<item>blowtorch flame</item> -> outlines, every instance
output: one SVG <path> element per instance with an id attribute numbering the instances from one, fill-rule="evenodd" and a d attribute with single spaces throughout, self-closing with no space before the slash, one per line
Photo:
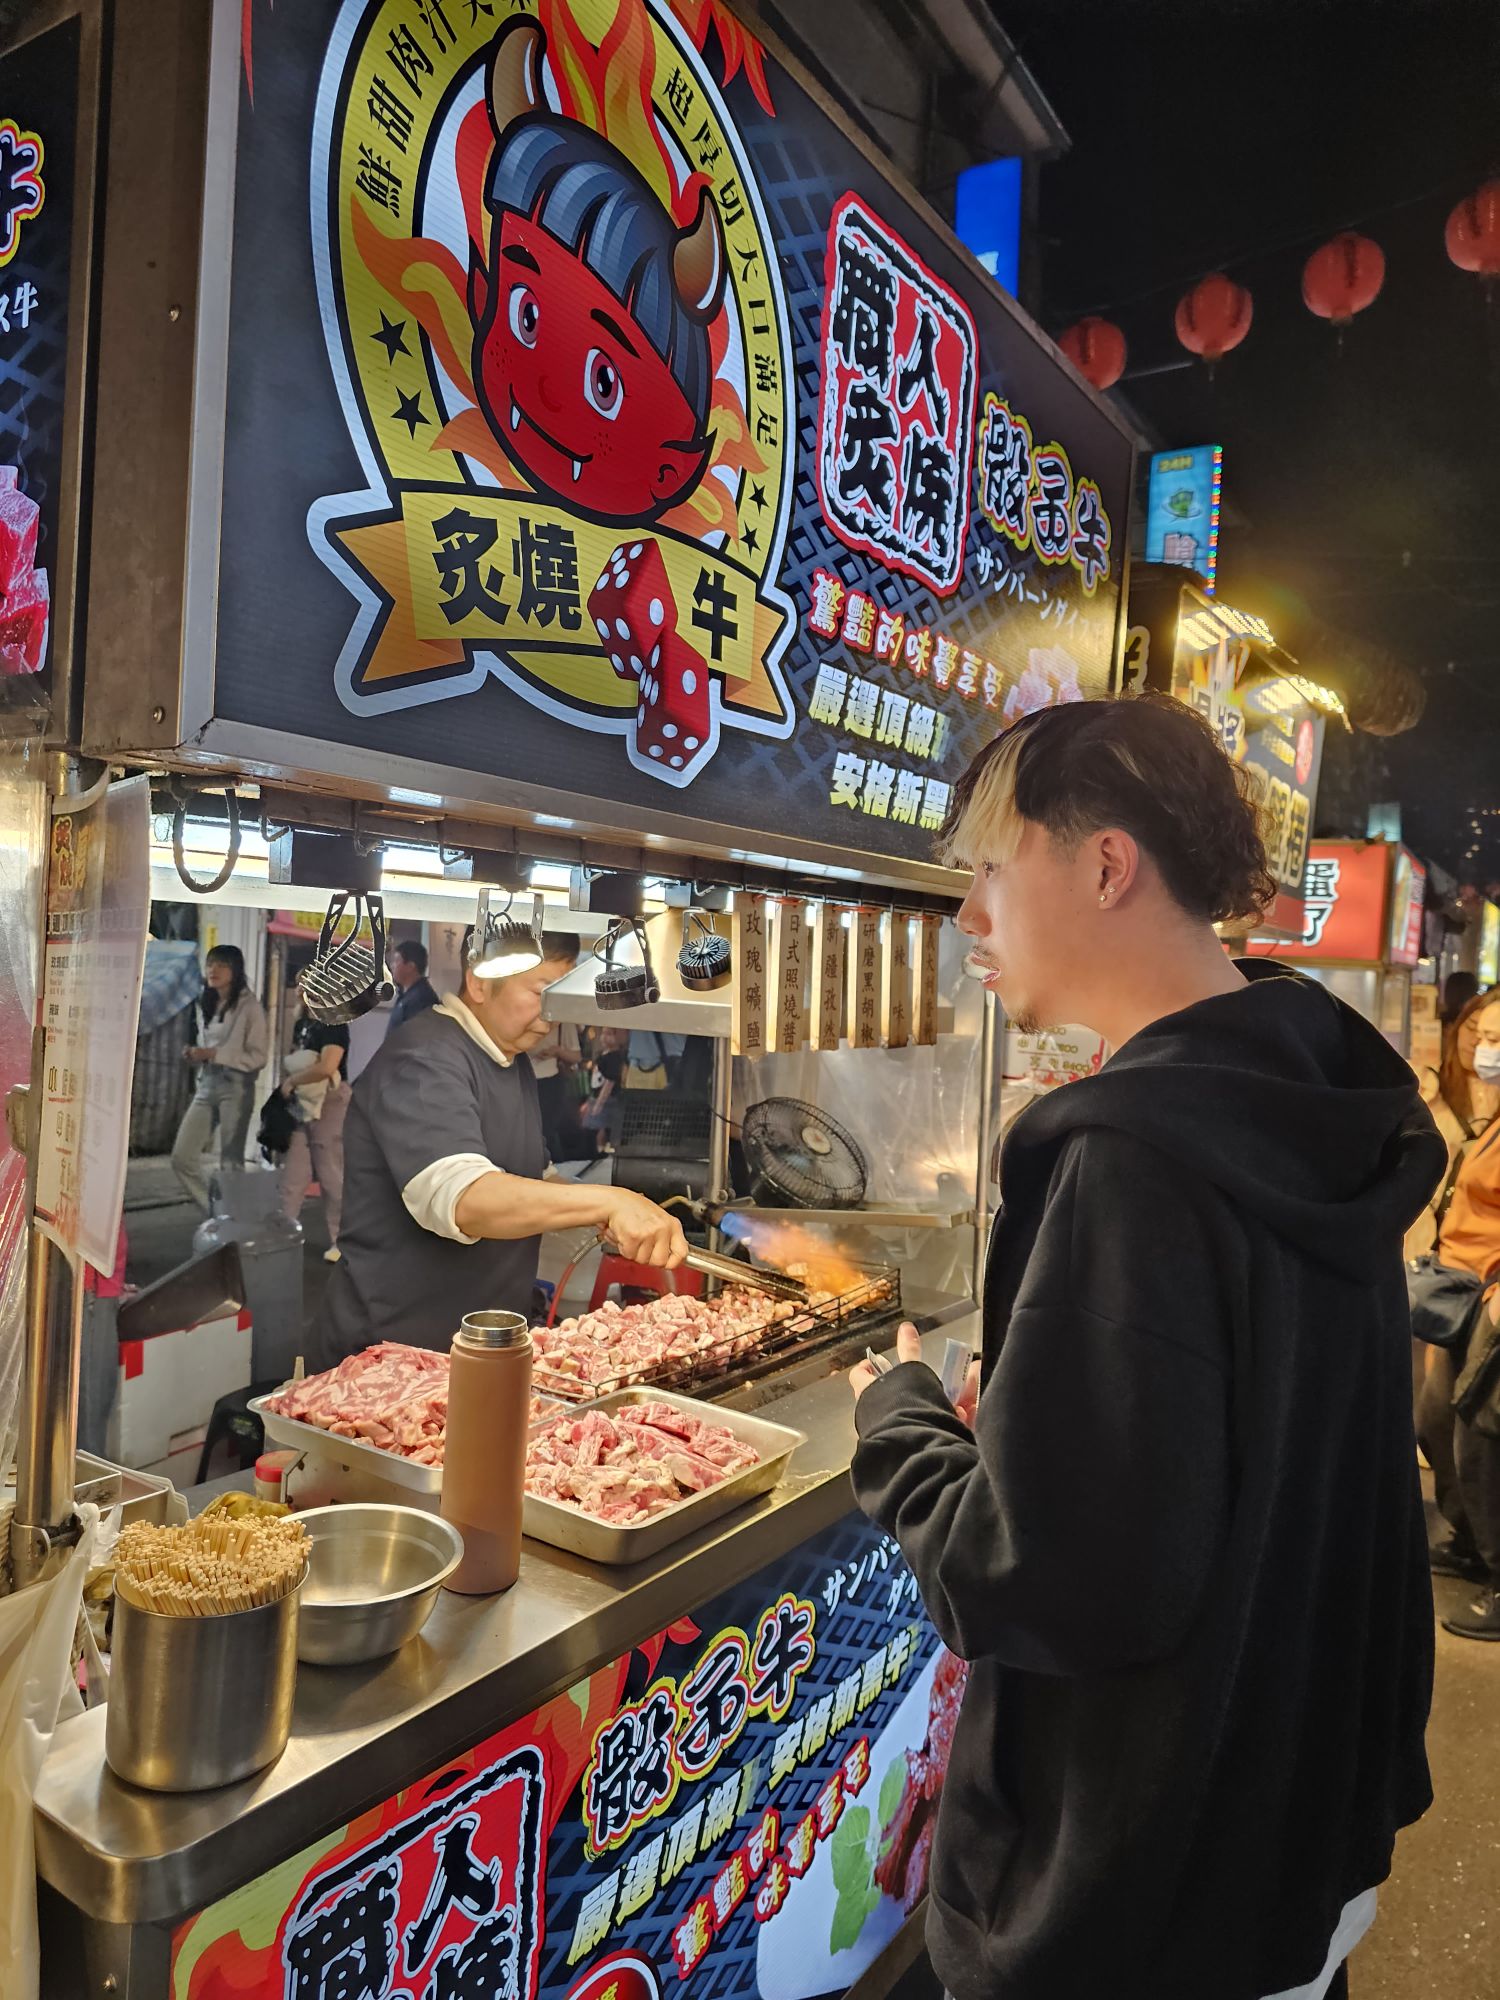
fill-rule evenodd
<path id="1" fill-rule="evenodd" d="M 722 1231 L 745 1243 L 755 1258 L 767 1267 L 803 1281 L 813 1291 L 839 1295 L 854 1290 L 866 1281 L 867 1275 L 847 1253 L 803 1224 L 732 1214 L 723 1217 Z"/>

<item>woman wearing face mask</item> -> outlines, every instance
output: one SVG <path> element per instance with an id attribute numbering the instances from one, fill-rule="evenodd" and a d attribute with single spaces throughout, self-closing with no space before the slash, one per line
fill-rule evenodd
<path id="1" fill-rule="evenodd" d="M 1488 994 L 1469 1004 L 1455 1026 L 1444 1069 L 1446 1109 L 1456 1116 L 1453 1096 L 1460 1096 L 1470 1133 L 1439 1207 L 1433 1252 L 1441 1264 L 1471 1273 L 1485 1284 L 1485 1293 L 1472 1343 L 1491 1325 L 1500 1325 L 1500 1117 L 1500 998 Z M 1454 1382 L 1464 1369 L 1466 1354 L 1433 1348 L 1418 1407 L 1418 1431 L 1433 1471 L 1439 1507 L 1452 1533 L 1431 1552 L 1434 1570 L 1479 1581 L 1480 1594 L 1463 1612 L 1442 1622 L 1458 1636 L 1500 1641 L 1500 1443 L 1453 1413 Z"/>

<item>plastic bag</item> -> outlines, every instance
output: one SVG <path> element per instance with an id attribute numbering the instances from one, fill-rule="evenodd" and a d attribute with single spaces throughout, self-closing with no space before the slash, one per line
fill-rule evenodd
<path id="1" fill-rule="evenodd" d="M 0 1990 L 8 2000 L 36 2000 L 40 1980 L 33 1837 L 33 1802 L 41 1768 L 71 1685 L 76 1707 L 76 1686 L 72 1681 L 72 1653 L 84 1582 L 94 1560 L 99 1518 L 97 1507 L 80 1507 L 83 1526 L 79 1541 L 56 1576 L 0 1600 L 0 1853 L 6 1860 L 0 1872 Z"/>
<path id="2" fill-rule="evenodd" d="M 39 974 L 43 875 L 46 853 L 46 794 L 38 758 L 8 750 L 0 754 L 0 1101 L 11 1087 L 29 1082 Z M 15 1448 L 24 1334 L 29 1209 L 25 1158 L 11 1147 L 3 1124 L 0 1120 L 0 1469 L 9 1465 Z"/>

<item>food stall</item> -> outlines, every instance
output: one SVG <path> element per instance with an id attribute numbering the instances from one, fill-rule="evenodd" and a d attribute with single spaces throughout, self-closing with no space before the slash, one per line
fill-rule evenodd
<path id="1" fill-rule="evenodd" d="M 1268 935 L 1296 940 L 1303 927 L 1304 870 L 1314 822 L 1326 727 L 1348 727 L 1340 695 L 1316 681 L 1277 641 L 1264 620 L 1212 598 L 1170 564 L 1135 565 L 1130 582 L 1130 633 L 1126 659 L 1127 684 L 1172 694 L 1204 714 L 1230 758 L 1246 772 L 1262 810 L 1268 859 L 1277 893 L 1262 925 Z"/>
<path id="2" fill-rule="evenodd" d="M 1424 864 L 1397 842 L 1317 841 L 1311 843 L 1307 858 L 1306 913 L 1302 936 L 1294 940 L 1254 937 L 1248 943 L 1249 954 L 1283 958 L 1319 980 L 1378 1027 L 1401 1053 L 1411 1055 L 1412 977 L 1424 954 L 1426 871 Z"/>
<path id="3" fill-rule="evenodd" d="M 1122 424 L 795 67 L 717 1 L 551 0 L 535 13 L 433 0 L 120 1 L 108 61 L 117 105 L 150 91 L 158 116 L 110 121 L 93 379 L 92 535 L 77 750 L 113 769 L 147 771 L 184 804 L 212 786 L 284 857 L 286 892 L 378 886 L 382 849 L 422 845 L 528 908 L 535 864 L 568 867 L 575 908 L 611 918 L 616 952 L 556 992 L 555 1018 L 602 1019 L 600 978 L 630 988 L 621 1025 L 710 1036 L 715 1051 L 709 1223 L 724 1223 L 736 1066 L 853 1064 L 871 1148 L 899 1160 L 943 1050 L 957 880 L 929 859 L 958 774 L 1004 720 L 1114 685 L 1133 447 Z M 920 1305 L 890 1264 L 856 1274 L 637 1390 L 690 1397 L 701 1443 L 757 1421 L 791 1433 L 775 1484 L 722 1513 L 685 1499 L 676 1537 L 579 1554 L 529 1534 L 518 1584 L 500 1598 L 441 1597 L 418 1636 L 379 1661 L 298 1669 L 286 1749 L 264 1770 L 208 1792 L 143 1791 L 113 1775 L 98 1708 L 60 1726 L 36 1793 L 45 1994 L 224 2000 L 230 1995 L 659 1996 L 682 1987 L 775 2000 L 890 1984 L 908 1960 L 962 1671 L 940 1648 L 898 1549 L 851 1508 L 852 1418 L 843 1367 Z M 976 1081 L 974 1234 L 985 1224 L 996 1023 L 969 1004 Z M 421 1453 L 331 1443 L 330 1459 L 415 1496 Z M 727 984 L 706 991 L 681 971 L 690 910 L 730 946 Z M 924 1311 L 931 1356 L 976 1333 L 972 1296 Z M 827 1122 L 805 1120 L 804 1152 L 828 1157 Z"/>

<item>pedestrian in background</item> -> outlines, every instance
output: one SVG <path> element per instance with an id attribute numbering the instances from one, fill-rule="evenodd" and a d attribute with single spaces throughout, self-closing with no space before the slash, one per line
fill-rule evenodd
<path id="1" fill-rule="evenodd" d="M 321 1189 L 330 1244 L 324 1255 L 326 1262 L 338 1262 L 344 1175 L 343 1137 L 351 1090 L 344 1073 L 349 1049 L 349 1029 L 345 1026 L 326 1026 L 309 1015 L 299 987 L 299 1009 L 281 1088 L 292 1103 L 296 1123 L 282 1167 L 281 1210 L 289 1220 L 296 1220 L 314 1178 Z"/>
<path id="2" fill-rule="evenodd" d="M 196 1068 L 193 1097 L 179 1127 L 171 1154 L 173 1169 L 186 1194 L 205 1211 L 210 1205 L 203 1165 L 204 1152 L 218 1134 L 221 1167 L 239 1169 L 245 1165 L 245 1146 L 254 1103 L 254 1083 L 269 1056 L 269 1029 L 265 1008 L 248 986 L 243 955 L 234 945 L 211 948 L 205 962 L 205 985 L 198 1003 L 202 1024 L 200 1039 L 184 1051 L 184 1059 Z"/>
<path id="3" fill-rule="evenodd" d="M 386 1030 L 387 1035 L 394 1032 L 408 1020 L 437 1003 L 438 995 L 427 977 L 429 957 L 425 946 L 416 940 L 403 940 L 392 946 L 388 961 L 392 979 L 398 990 Z"/>

